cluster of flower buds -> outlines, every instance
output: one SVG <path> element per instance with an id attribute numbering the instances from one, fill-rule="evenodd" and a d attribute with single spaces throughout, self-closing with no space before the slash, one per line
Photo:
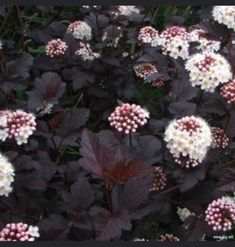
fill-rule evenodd
<path id="1" fill-rule="evenodd" d="M 153 169 L 153 178 L 152 189 L 151 187 L 150 191 L 158 191 L 164 189 L 166 185 L 166 175 L 162 168 L 158 166 L 155 166 Z"/>
<path id="2" fill-rule="evenodd" d="M 149 117 L 149 112 L 141 107 L 141 106 L 134 104 L 124 103 L 120 106 L 117 106 L 115 110 L 110 116 L 108 119 L 110 123 L 110 125 L 115 127 L 119 133 L 120 132 L 121 132 L 126 134 L 135 133 L 138 127 L 146 124 Z"/>
<path id="3" fill-rule="evenodd" d="M 211 130 L 209 126 L 206 121 L 199 117 L 192 116 L 190 117 L 187 116 L 177 120 L 173 120 L 166 129 L 165 134 L 165 138 L 163 139 L 167 142 L 167 147 L 174 158 L 175 162 L 188 168 L 194 167 L 198 165 L 202 162 L 205 157 L 207 153 L 208 148 L 212 145 L 212 135 Z"/>
<path id="4" fill-rule="evenodd" d="M 212 13 L 213 18 L 219 23 L 222 24 L 226 25 L 229 28 L 234 30 L 235 32 L 235 6 L 231 6 L 225 5 L 227 6 L 214 6 Z"/>
<path id="5" fill-rule="evenodd" d="M 27 113 L 21 110 L 16 110 L 15 112 L 7 111 L 0 111 L 0 139 L 1 141 L 5 141 L 7 139 L 15 139 L 15 140 L 19 146 L 20 145 L 24 143 L 27 143 L 28 141 L 29 136 L 33 134 L 33 133 L 36 129 L 36 124 L 35 117 L 32 113 Z"/>
<path id="6" fill-rule="evenodd" d="M 210 225 L 214 231 L 222 231 L 227 232 L 225 231 L 230 231 L 235 222 L 235 201 L 233 200 L 229 200 L 225 197 L 222 197 L 222 198 L 212 201 L 208 206 L 205 212 L 205 220 L 207 221 L 208 225 Z"/>
<path id="7" fill-rule="evenodd" d="M 6 225 L 4 229 L 0 232 L 0 241 L 35 241 L 35 238 L 37 238 L 40 236 L 38 227 L 29 225 L 21 222 L 19 223 L 10 223 Z"/>
<path id="8" fill-rule="evenodd" d="M 166 233 L 166 234 L 160 236 L 160 241 L 180 241 L 180 239 L 172 234 L 170 234 Z"/>
<path id="9" fill-rule="evenodd" d="M 68 48 L 67 44 L 60 39 L 54 39 L 50 41 L 49 41 L 47 45 L 46 44 L 45 52 L 46 50 L 46 55 L 51 57 L 52 58 L 56 57 L 54 56 L 59 56 L 64 55 L 66 51 Z"/>
<path id="10" fill-rule="evenodd" d="M 180 57 L 183 59 L 187 59 L 189 55 L 190 37 L 188 33 L 185 28 L 177 26 L 172 26 L 164 30 L 160 35 L 160 43 L 163 49 L 163 53 L 172 57 L 176 59 Z"/>
<path id="11" fill-rule="evenodd" d="M 222 129 L 218 127 L 213 127 L 211 128 L 212 136 L 212 147 L 218 149 L 223 149 L 227 147 L 229 143 L 229 139 L 226 135 L 223 129 Z"/>
<path id="12" fill-rule="evenodd" d="M 141 28 L 139 32 L 138 39 L 140 43 L 147 43 L 152 44 L 152 42 L 156 43 L 158 39 L 159 41 L 159 36 L 158 31 L 154 28 L 150 26 L 146 26 L 142 28 Z"/>
<path id="13" fill-rule="evenodd" d="M 11 193 L 13 188 L 12 187 L 12 183 L 14 180 L 15 173 L 14 172 L 14 168 L 11 163 L 10 163 L 6 157 L 1 154 L 0 155 L 0 196 L 8 196 L 10 192 Z"/>
<path id="14" fill-rule="evenodd" d="M 228 83 L 222 86 L 220 90 L 220 95 L 230 104 L 235 104 L 235 80 L 233 80 Z"/>
<path id="15" fill-rule="evenodd" d="M 81 21 L 75 21 L 68 26 L 67 31 L 67 32 L 72 34 L 73 35 L 75 39 L 83 40 L 87 40 L 88 41 L 92 39 L 92 30 L 90 26 L 85 22 Z"/>
<path id="16" fill-rule="evenodd" d="M 75 55 L 77 55 L 81 57 L 83 61 L 91 61 L 95 59 L 100 57 L 100 54 L 98 53 L 93 52 L 91 49 L 89 44 L 86 44 L 82 42 L 79 43 L 79 48 L 75 51 Z"/>
<path id="17" fill-rule="evenodd" d="M 151 77 L 149 76 L 156 74 L 154 73 L 158 73 L 158 71 L 155 65 L 151 63 L 141 63 L 134 65 L 134 67 L 133 68 L 137 77 L 142 78 L 145 80 L 151 80 L 147 77 Z"/>
<path id="18" fill-rule="evenodd" d="M 208 92 L 214 92 L 216 87 L 220 84 L 226 83 L 227 82 L 232 79 L 232 74 L 231 67 L 228 61 L 221 55 L 216 53 L 210 52 L 206 52 L 202 53 L 198 53 L 194 55 L 186 62 L 185 67 L 189 72 L 190 80 L 192 84 L 192 86 L 199 86 L 204 90 Z M 223 71 L 223 73 L 220 72 Z"/>

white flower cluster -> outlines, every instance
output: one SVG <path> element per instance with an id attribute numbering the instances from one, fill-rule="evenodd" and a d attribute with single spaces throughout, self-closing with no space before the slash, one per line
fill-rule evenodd
<path id="1" fill-rule="evenodd" d="M 42 116 L 48 114 L 50 114 L 52 111 L 52 107 L 53 109 L 54 104 L 50 103 L 47 103 L 42 106 L 38 108 L 37 109 L 38 113 Z"/>
<path id="2" fill-rule="evenodd" d="M 211 130 L 209 126 L 206 121 L 199 117 L 191 116 L 189 117 L 187 116 L 180 119 L 171 121 L 167 128 L 166 128 L 164 140 L 166 141 L 167 147 L 174 158 L 176 163 L 181 164 L 185 161 L 185 167 L 187 168 L 194 167 L 201 163 L 205 157 L 208 149 L 212 143 L 212 135 Z"/>
<path id="3" fill-rule="evenodd" d="M 0 51 L 3 47 L 3 44 L 1 40 L 0 41 Z"/>
<path id="4" fill-rule="evenodd" d="M 177 213 L 181 221 L 183 222 L 190 216 L 195 214 L 193 213 L 188 209 L 186 208 L 183 208 L 177 207 Z"/>
<path id="5" fill-rule="evenodd" d="M 115 14 L 120 15 L 127 16 L 129 17 L 133 15 L 134 14 L 139 14 L 140 12 L 140 10 L 133 5 L 119 5 L 118 7 L 117 5 L 118 13 Z"/>
<path id="6" fill-rule="evenodd" d="M 188 33 L 185 28 L 177 26 L 171 26 L 165 30 L 160 34 L 160 38 L 159 42 L 156 42 L 156 46 L 157 44 L 158 46 L 160 41 L 160 44 L 163 48 L 163 53 L 172 57 L 176 59 L 180 57 L 183 59 L 187 59 L 189 55 L 190 37 Z"/>
<path id="7" fill-rule="evenodd" d="M 83 61 L 91 61 L 95 59 L 100 57 L 100 54 L 92 51 L 90 46 L 89 44 L 85 44 L 82 42 L 80 42 L 79 47 L 75 52 L 75 56 L 76 55 L 81 57 Z"/>
<path id="8" fill-rule="evenodd" d="M 201 51 L 213 52 L 217 52 L 220 48 L 221 44 L 221 42 L 219 41 L 208 39 L 206 37 L 206 33 L 203 29 L 197 28 L 196 28 L 189 33 L 190 39 L 191 42 L 195 42 L 199 43 L 196 48 Z"/>
<path id="9" fill-rule="evenodd" d="M 149 43 L 153 46 L 157 46 L 160 43 L 159 38 L 160 40 L 159 36 L 158 31 L 154 28 L 150 26 L 144 26 L 146 27 L 142 27 L 139 32 L 138 39 L 141 43 Z"/>
<path id="10" fill-rule="evenodd" d="M 75 21 L 68 26 L 67 31 L 67 32 L 72 33 L 75 39 L 86 40 L 91 40 L 92 38 L 92 30 L 90 26 L 85 22 L 81 21 Z"/>
<path id="11" fill-rule="evenodd" d="M 14 174 L 14 169 L 12 165 L 8 160 L 6 157 L 1 154 L 0 155 L 0 196 L 8 196 L 10 192 L 11 193 L 13 188 L 12 187 L 12 183 L 14 180 L 15 172 Z"/>
<path id="12" fill-rule="evenodd" d="M 216 53 L 210 52 L 204 52 L 202 53 L 198 53 L 191 56 L 187 62 L 186 61 L 185 67 L 189 72 L 190 80 L 192 84 L 192 86 L 199 86 L 204 90 L 208 92 L 214 92 L 216 87 L 220 84 L 226 83 L 227 82 L 232 79 L 232 74 L 231 67 L 228 61 L 221 55 Z"/>
<path id="13" fill-rule="evenodd" d="M 234 30 L 235 32 L 235 6 L 214 6 L 212 13 L 213 18 L 219 23 L 222 24 L 226 25 L 229 28 Z"/>

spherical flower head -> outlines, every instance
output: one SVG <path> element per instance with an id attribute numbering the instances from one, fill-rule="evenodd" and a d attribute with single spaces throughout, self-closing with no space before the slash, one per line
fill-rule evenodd
<path id="1" fill-rule="evenodd" d="M 202 162 L 205 157 L 207 153 L 208 148 L 212 145 L 212 135 L 211 130 L 209 126 L 206 121 L 199 117 L 191 116 L 187 116 L 180 119 L 171 121 L 167 128 L 166 128 L 164 140 L 166 141 L 167 147 L 174 158 L 176 163 L 187 168 L 196 167 Z"/>
<path id="2" fill-rule="evenodd" d="M 170 234 L 166 233 L 166 234 L 160 236 L 160 241 L 180 241 L 180 239 L 172 234 Z"/>
<path id="3" fill-rule="evenodd" d="M 33 133 L 36 129 L 36 124 L 35 117 L 32 113 L 27 113 L 21 110 L 16 110 L 18 111 L 12 112 L 6 111 L 7 117 L 7 125 L 4 129 L 7 133 L 7 138 L 10 139 L 15 139 L 15 140 L 19 146 L 20 145 L 24 143 L 27 143 L 29 136 L 33 134 Z"/>
<path id="4" fill-rule="evenodd" d="M 110 116 L 108 119 L 110 123 L 111 126 L 114 126 L 117 131 L 126 134 L 135 133 L 138 127 L 146 124 L 149 117 L 149 112 L 140 106 L 135 104 L 124 103 L 120 106 L 117 106 L 115 110 Z"/>
<path id="5" fill-rule="evenodd" d="M 214 6 L 213 10 L 212 11 L 212 15 L 215 21 L 219 22 L 218 23 L 226 25 L 229 28 L 234 30 L 235 32 L 235 6 Z"/>
<path id="6" fill-rule="evenodd" d="M 229 143 L 229 139 L 226 135 L 223 129 L 222 129 L 218 127 L 213 127 L 211 128 L 212 134 L 212 147 L 221 150 L 219 149 L 223 149 L 227 147 Z"/>
<path id="7" fill-rule="evenodd" d="M 118 16 L 121 15 L 125 16 L 130 17 L 135 14 L 139 14 L 140 12 L 140 10 L 133 5 L 120 5 L 118 6 L 117 7 L 117 13 L 114 13 Z"/>
<path id="8" fill-rule="evenodd" d="M 187 59 L 189 55 L 189 47 L 190 37 L 188 33 L 185 28 L 177 26 L 172 26 L 164 30 L 160 35 L 160 44 L 162 45 L 163 49 L 163 54 L 169 55 L 175 59 L 179 58 L 179 57 L 183 59 Z"/>
<path id="9" fill-rule="evenodd" d="M 235 105 L 235 80 L 233 80 L 228 83 L 222 86 L 220 90 L 220 95 L 226 100 L 228 104 L 231 104 Z"/>
<path id="10" fill-rule="evenodd" d="M 86 45 L 82 42 L 80 42 L 79 47 L 75 52 L 75 56 L 76 55 L 81 57 L 83 61 L 93 61 L 95 59 L 100 57 L 100 54 L 98 53 L 93 52 L 91 49 L 89 44 L 86 44 Z"/>
<path id="11" fill-rule="evenodd" d="M 12 187 L 12 183 L 14 180 L 15 172 L 14 174 L 14 169 L 12 165 L 8 160 L 6 157 L 1 154 L 0 155 L 0 196 L 6 196 L 8 197 L 10 193 L 11 193 L 13 188 Z"/>
<path id="12" fill-rule="evenodd" d="M 197 42 L 198 44 L 196 48 L 201 51 L 204 52 L 204 51 L 211 52 L 216 52 L 220 49 L 221 45 L 221 43 L 220 41 L 208 39 L 206 36 L 206 32 L 202 29 L 198 28 L 194 29 L 189 33 L 190 38 L 190 42 Z"/>
<path id="13" fill-rule="evenodd" d="M 231 67 L 228 61 L 221 55 L 216 53 L 210 52 L 205 52 L 203 53 L 198 53 L 190 57 L 188 61 L 186 62 L 185 67 L 187 71 L 189 71 L 190 80 L 193 87 L 194 86 L 199 86 L 204 90 L 208 92 L 214 92 L 217 86 L 221 84 L 225 83 L 232 79 L 232 74 Z M 220 72 L 223 71 L 223 73 Z"/>
<path id="14" fill-rule="evenodd" d="M 230 231 L 235 222 L 235 204 L 234 202 L 230 202 L 224 199 L 225 198 L 221 198 L 211 202 L 208 206 L 205 212 L 205 220 L 207 221 L 208 225 L 210 225 L 214 231 L 222 231 L 227 232 L 225 231 Z"/>
<path id="15" fill-rule="evenodd" d="M 158 38 L 159 40 L 159 35 L 157 30 L 154 28 L 150 26 L 146 26 L 142 28 L 141 28 L 138 35 L 138 39 L 140 43 L 150 43 L 150 44 L 154 41 L 155 43 Z"/>
<path id="16" fill-rule="evenodd" d="M 38 227 L 32 226 L 21 222 L 19 223 L 10 223 L 6 225 L 4 229 L 0 232 L 0 241 L 35 241 L 35 238 L 37 238 L 40 236 L 38 231 Z"/>
<path id="17" fill-rule="evenodd" d="M 92 30 L 90 26 L 85 22 L 81 21 L 75 21 L 68 26 L 67 31 L 68 33 L 72 33 L 75 39 L 86 40 L 88 41 L 92 39 Z"/>
<path id="18" fill-rule="evenodd" d="M 158 71 L 155 65 L 151 63 L 142 63 L 134 65 L 133 69 L 134 69 L 136 76 L 144 79 L 145 80 L 150 76 L 156 73 L 158 73 Z"/>
<path id="19" fill-rule="evenodd" d="M 158 191 L 164 189 L 166 185 L 166 175 L 162 168 L 158 166 L 157 166 L 153 168 L 153 178 L 152 189 L 151 187 L 150 191 Z"/>
<path id="20" fill-rule="evenodd" d="M 54 39 L 50 41 L 49 41 L 47 45 L 46 46 L 46 55 L 50 56 L 52 58 L 56 56 L 59 56 L 64 55 L 68 47 L 67 44 L 60 39 Z"/>

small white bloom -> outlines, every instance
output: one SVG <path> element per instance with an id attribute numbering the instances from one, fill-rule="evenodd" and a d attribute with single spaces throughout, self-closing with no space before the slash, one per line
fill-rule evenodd
<path id="1" fill-rule="evenodd" d="M 116 16 L 120 15 L 129 16 L 129 17 L 135 14 L 139 14 L 140 12 L 140 10 L 133 5 L 119 5 L 118 7 L 117 5 L 118 12 L 114 14 L 118 15 Z"/>
<path id="2" fill-rule="evenodd" d="M 81 42 L 80 43 L 80 47 L 75 51 L 75 55 L 81 56 L 82 60 L 87 61 L 94 61 L 92 60 L 96 59 L 100 57 L 100 54 L 92 51 L 89 44 L 85 44 Z"/>
<path id="3" fill-rule="evenodd" d="M 39 228 L 36 226 L 34 226 L 30 225 L 28 229 L 29 236 L 30 235 L 33 237 L 39 237 L 40 236 L 39 232 Z"/>

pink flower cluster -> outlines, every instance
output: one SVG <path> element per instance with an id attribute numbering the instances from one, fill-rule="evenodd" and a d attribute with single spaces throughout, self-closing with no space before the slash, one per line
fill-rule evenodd
<path id="1" fill-rule="evenodd" d="M 136 74 L 136 76 L 141 78 L 145 79 L 152 74 L 157 73 L 158 71 L 155 65 L 151 63 L 141 63 L 134 65 L 134 70 Z"/>
<path id="2" fill-rule="evenodd" d="M 228 83 L 221 87 L 220 91 L 220 95 L 230 104 L 235 104 L 235 80 L 232 80 L 232 81 Z"/>
<path id="3" fill-rule="evenodd" d="M 33 134 L 33 131 L 37 130 L 36 129 L 36 124 L 35 117 L 33 114 L 27 113 L 21 110 L 16 110 L 15 112 L 7 111 L 0 111 L 0 139 L 1 141 L 5 141 L 7 139 L 15 139 L 15 140 L 19 146 L 20 145 L 24 143 L 27 143 L 29 136 Z"/>
<path id="4" fill-rule="evenodd" d="M 206 217 L 205 218 L 206 222 L 207 220 L 208 225 L 210 225 L 214 231 L 228 231 L 232 229 L 232 225 L 234 224 L 235 220 L 235 203 L 233 202 L 228 202 L 222 198 L 213 201 L 210 203 L 205 212 Z"/>
<path id="5" fill-rule="evenodd" d="M 160 241 L 179 241 L 179 238 L 173 235 L 174 234 L 169 234 L 167 233 L 165 234 L 160 236 Z"/>
<path id="6" fill-rule="evenodd" d="M 212 147 L 218 149 L 222 149 L 227 147 L 229 143 L 229 139 L 226 135 L 223 129 L 222 129 L 218 127 L 213 127 L 211 128 L 212 134 Z"/>
<path id="7" fill-rule="evenodd" d="M 46 55 L 50 56 L 52 58 L 56 56 L 64 55 L 66 50 L 67 50 L 68 47 L 67 44 L 60 39 L 54 39 L 50 41 L 49 41 L 47 45 L 46 46 Z"/>
<path id="8" fill-rule="evenodd" d="M 165 84 L 163 79 L 161 78 L 160 78 L 153 80 L 151 83 L 152 87 L 155 88 L 159 88 L 163 86 L 165 85 L 163 84 Z"/>
<path id="9" fill-rule="evenodd" d="M 202 60 L 199 62 L 195 64 L 199 69 L 199 70 L 204 71 L 208 71 L 211 67 L 215 65 L 215 61 L 216 61 L 212 56 L 206 55 L 204 59 L 205 60 Z"/>
<path id="10" fill-rule="evenodd" d="M 12 224 L 7 224 L 4 229 L 0 232 L 0 241 L 34 241 L 35 239 L 35 237 L 39 237 L 38 228 L 36 227 L 29 226 L 28 224 L 22 223 L 10 223 Z"/>
<path id="11" fill-rule="evenodd" d="M 160 42 L 163 48 L 163 54 L 169 55 L 174 58 L 176 59 L 180 57 L 184 59 L 188 58 L 189 54 L 188 48 L 189 50 L 190 37 L 188 32 L 187 32 L 185 28 L 177 26 L 172 26 L 170 27 L 169 27 L 160 34 Z"/>
<path id="12" fill-rule="evenodd" d="M 110 116 L 108 119 L 110 123 L 110 125 L 115 127 L 119 133 L 120 132 L 121 132 L 126 134 L 135 133 L 138 127 L 146 124 L 149 117 L 149 112 L 141 107 L 141 106 L 134 104 L 124 103 L 120 106 L 117 106 L 115 110 Z"/>
<path id="13" fill-rule="evenodd" d="M 158 166 L 157 166 L 153 168 L 153 180 L 152 189 L 151 187 L 150 191 L 156 191 L 164 189 L 166 185 L 166 175 L 162 168 Z"/>
<path id="14" fill-rule="evenodd" d="M 150 43 L 158 37 L 158 31 L 154 28 L 150 26 L 146 26 L 142 28 L 141 28 L 139 32 L 138 39 L 141 43 Z"/>

